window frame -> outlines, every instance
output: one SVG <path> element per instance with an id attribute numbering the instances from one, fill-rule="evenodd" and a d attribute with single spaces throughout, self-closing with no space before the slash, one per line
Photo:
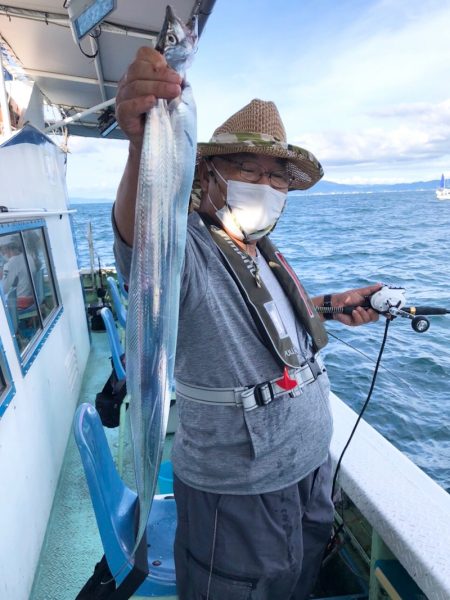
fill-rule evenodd
<path id="1" fill-rule="evenodd" d="M 6 298 L 2 292 L 3 301 L 11 335 L 13 340 L 20 366 L 23 374 L 26 374 L 39 353 L 48 336 L 63 312 L 63 307 L 54 264 L 52 251 L 49 240 L 47 225 L 45 219 L 34 219 L 36 220 L 19 221 L 4 223 L 0 224 L 0 235 L 8 235 L 19 233 L 21 239 L 27 267 L 32 286 L 34 299 L 40 323 L 41 324 L 25 349 L 21 350 L 18 343 L 10 313 L 6 305 Z M 34 279 L 31 274 L 27 247 L 23 232 L 31 230 L 39 230 L 42 234 L 46 259 L 48 260 L 48 275 L 51 279 L 54 292 L 54 299 L 56 304 L 49 314 L 44 319 L 40 307 L 37 296 Z"/>
<path id="2" fill-rule="evenodd" d="M 1 419 L 9 405 L 16 392 L 16 390 L 4 348 L 0 338 L 0 369 L 2 376 L 5 381 L 5 389 L 0 394 L 0 419 Z"/>

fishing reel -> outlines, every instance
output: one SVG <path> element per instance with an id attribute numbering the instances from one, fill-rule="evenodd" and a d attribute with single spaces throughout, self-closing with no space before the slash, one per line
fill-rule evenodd
<path id="1" fill-rule="evenodd" d="M 414 331 L 421 333 L 425 332 L 430 328 L 430 323 L 425 315 L 439 315 L 450 314 L 450 310 L 438 307 L 413 306 L 405 307 L 406 301 L 405 288 L 387 285 L 383 285 L 381 289 L 366 298 L 364 302 L 360 305 L 364 308 L 371 308 L 380 314 L 392 319 L 396 317 L 407 318 L 411 320 L 411 324 Z M 346 306 L 342 307 L 318 307 L 319 313 L 330 313 L 334 314 L 338 313 L 351 315 L 358 306 Z"/>
<path id="2" fill-rule="evenodd" d="M 371 307 L 377 312 L 387 317 L 401 317 L 411 319 L 411 325 L 414 330 L 419 333 L 426 332 L 430 326 L 429 320 L 424 316 L 417 312 L 416 307 L 405 307 L 406 301 L 405 288 L 384 285 L 380 290 L 371 295 L 368 299 Z"/>

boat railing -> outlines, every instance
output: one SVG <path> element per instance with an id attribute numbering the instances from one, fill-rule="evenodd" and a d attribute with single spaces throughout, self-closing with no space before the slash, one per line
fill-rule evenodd
<path id="1" fill-rule="evenodd" d="M 450 495 L 365 421 L 361 421 L 344 457 L 339 474 L 339 484 L 373 529 L 372 550 L 375 546 L 374 537 L 378 535 L 429 599 L 441 599 L 450 598 L 450 568 L 449 553 L 450 531 Z M 332 445 L 332 456 L 336 464 L 358 416 L 333 393 L 331 399 L 335 427 Z M 372 572 L 377 557 L 372 554 L 371 560 Z"/>

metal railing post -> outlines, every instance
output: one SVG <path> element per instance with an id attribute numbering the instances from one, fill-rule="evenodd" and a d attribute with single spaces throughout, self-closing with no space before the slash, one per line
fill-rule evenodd
<path id="1" fill-rule="evenodd" d="M 3 70 L 3 58 L 2 53 L 0 47 L 0 106 L 2 114 L 3 135 L 10 136 L 12 132 L 8 100 L 7 99 L 5 81 Z"/>
<path id="2" fill-rule="evenodd" d="M 396 557 L 393 554 L 376 531 L 373 528 L 372 533 L 371 555 L 370 568 L 369 591 L 369 600 L 379 600 L 381 592 L 379 583 L 375 574 L 375 565 L 376 561 L 386 559 L 392 559 Z"/>

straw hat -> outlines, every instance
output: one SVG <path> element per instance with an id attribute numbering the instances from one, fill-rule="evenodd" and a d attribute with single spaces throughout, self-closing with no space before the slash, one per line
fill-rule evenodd
<path id="1" fill-rule="evenodd" d="M 312 153 L 302 148 L 287 143 L 285 129 L 278 111 L 273 102 L 254 99 L 250 103 L 234 114 L 224 123 L 216 129 L 209 143 L 199 143 L 197 147 L 197 165 L 203 157 L 242 153 L 262 154 L 288 160 L 288 172 L 293 179 L 289 190 L 304 190 L 309 188 L 319 181 L 323 175 L 323 170 L 321 165 Z"/>

